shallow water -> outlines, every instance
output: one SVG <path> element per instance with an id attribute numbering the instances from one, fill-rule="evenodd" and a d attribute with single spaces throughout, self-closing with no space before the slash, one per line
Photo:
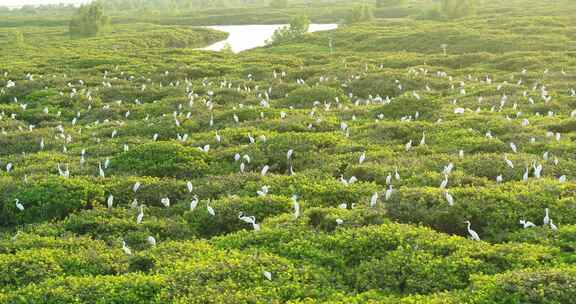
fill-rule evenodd
<path id="1" fill-rule="evenodd" d="M 206 26 L 209 28 L 229 33 L 229 37 L 225 40 L 212 44 L 202 50 L 218 51 L 222 50 L 228 43 L 234 52 L 239 52 L 257 47 L 264 46 L 269 38 L 271 38 L 275 30 L 286 25 L 229 25 L 227 26 Z M 337 28 L 337 24 L 311 24 L 308 32 L 315 32 L 319 31 L 332 30 Z"/>

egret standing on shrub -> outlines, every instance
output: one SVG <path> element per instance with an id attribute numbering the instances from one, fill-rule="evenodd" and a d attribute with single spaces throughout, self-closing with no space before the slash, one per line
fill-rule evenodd
<path id="1" fill-rule="evenodd" d="M 471 222 L 469 221 L 464 222 L 467 224 L 467 229 L 471 239 L 476 241 L 480 241 L 480 238 L 477 232 L 471 229 Z"/>

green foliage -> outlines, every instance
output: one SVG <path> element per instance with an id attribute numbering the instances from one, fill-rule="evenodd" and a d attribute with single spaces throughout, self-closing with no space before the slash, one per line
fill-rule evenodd
<path id="1" fill-rule="evenodd" d="M 316 86 L 314 87 L 304 87 L 291 91 L 286 99 L 281 102 L 281 105 L 286 107 L 305 108 L 310 108 L 326 104 L 332 104 L 336 107 L 347 104 L 349 101 L 347 97 L 338 89 L 324 86 Z"/>
<path id="2" fill-rule="evenodd" d="M 350 14 L 346 19 L 346 22 L 349 24 L 361 22 L 366 22 L 371 20 L 374 18 L 372 8 L 371 6 L 364 2 L 364 3 L 353 8 Z"/>
<path id="3" fill-rule="evenodd" d="M 208 170 L 208 156 L 196 148 L 186 147 L 174 142 L 155 142 L 140 145 L 127 152 L 122 153 L 111 161 L 111 167 L 114 172 L 121 175 L 130 175 L 135 174 L 144 176 L 188 178 L 203 176 Z"/>
<path id="4" fill-rule="evenodd" d="M 303 36 L 308 32 L 310 24 L 310 20 L 306 16 L 302 15 L 291 19 L 289 25 L 281 28 L 277 29 L 267 43 L 270 44 L 277 44 L 289 42 L 298 39 Z"/>
<path id="5" fill-rule="evenodd" d="M 79 179 L 45 178 L 43 180 L 29 184 L 20 184 L 15 190 L 10 189 L 10 193 L 5 193 L 1 203 L 0 214 L 1 222 L 3 226 L 8 226 L 17 224 L 30 223 L 55 219 L 61 219 L 73 212 L 86 208 L 103 198 L 103 191 L 99 187 L 95 187 L 92 183 Z M 15 199 L 18 199 L 25 209 L 22 211 L 16 208 Z M 6 192 L 9 188 L 4 188 Z"/>
<path id="6" fill-rule="evenodd" d="M 463 18 L 472 15 L 476 12 L 476 0 L 441 0 L 441 9 L 442 13 L 450 19 Z"/>
<path id="7" fill-rule="evenodd" d="M 286 8 L 271 8 L 269 0 L 144 0 L 101 0 L 105 14 L 113 17 L 113 27 L 92 38 L 68 40 L 66 24 L 78 9 L 69 6 L 0 10 L 0 274 L 0 303 L 366 303 L 447 304 L 571 303 L 576 249 L 575 151 L 574 46 L 575 1 L 484 0 L 470 19 L 473 1 L 446 2 L 446 10 L 430 1 L 379 1 L 372 20 L 365 0 L 292 1 Z M 307 15 L 314 23 L 340 23 L 354 10 L 358 22 L 330 31 L 306 34 L 308 21 L 300 19 L 284 32 L 285 42 L 236 54 L 197 50 L 228 35 L 222 32 L 191 26 L 217 24 L 283 24 L 292 16 Z M 482 241 L 469 240 L 467 219 Z M 254 216 L 258 229 L 238 217 Z M 555 226 L 543 224 L 546 207 Z M 538 227 L 524 228 L 519 221 L 528 220 Z M 535 166 L 542 164 L 543 171 L 537 177 Z M 455 199 L 450 207 L 446 192 Z"/>

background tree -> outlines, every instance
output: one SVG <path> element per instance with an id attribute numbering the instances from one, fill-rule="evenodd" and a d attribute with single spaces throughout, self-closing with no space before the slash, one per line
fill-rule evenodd
<path id="1" fill-rule="evenodd" d="M 475 14 L 476 10 L 476 0 L 441 0 L 441 11 L 447 18 L 452 19 L 460 18 L 468 16 Z"/>
<path id="2" fill-rule="evenodd" d="M 293 18 L 288 26 L 283 27 L 276 30 L 270 40 L 267 41 L 268 44 L 277 44 L 296 39 L 302 36 L 307 33 L 309 29 L 310 21 L 307 16 L 299 16 Z"/>
<path id="3" fill-rule="evenodd" d="M 76 14 L 72 19 L 69 26 L 70 34 L 73 37 L 92 37 L 96 36 L 101 33 L 104 28 L 108 23 L 109 20 L 108 17 L 104 16 L 102 5 L 98 2 L 94 2 L 88 5 L 84 5 L 79 8 Z"/>
<path id="4" fill-rule="evenodd" d="M 353 23 L 368 21 L 373 19 L 373 16 L 372 7 L 366 4 L 367 3 L 362 3 L 354 8 L 351 12 L 346 21 L 350 24 Z"/>

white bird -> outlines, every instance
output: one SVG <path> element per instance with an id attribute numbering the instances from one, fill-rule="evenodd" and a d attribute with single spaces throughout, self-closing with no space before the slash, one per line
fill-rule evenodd
<path id="1" fill-rule="evenodd" d="M 504 157 L 506 163 L 509 167 L 513 169 L 514 167 L 514 165 L 512 161 L 507 158 L 507 156 Z"/>
<path id="2" fill-rule="evenodd" d="M 445 194 L 445 198 L 449 205 L 450 206 L 454 206 L 454 199 L 452 195 L 448 192 L 447 191 L 443 194 Z"/>
<path id="3" fill-rule="evenodd" d="M 139 214 L 137 216 L 137 224 L 141 224 L 144 216 L 143 207 L 143 205 L 140 205 L 139 212 Z"/>
<path id="4" fill-rule="evenodd" d="M 470 221 L 466 221 L 465 223 L 467 223 L 467 229 L 470 236 L 472 240 L 479 241 L 480 241 L 480 238 L 476 231 L 475 231 L 471 229 L 471 225 Z"/>
<path id="5" fill-rule="evenodd" d="M 272 274 L 268 271 L 263 271 L 263 275 L 267 280 L 271 281 L 272 279 Z"/>
<path id="6" fill-rule="evenodd" d="M 256 223 L 256 220 L 254 216 L 246 216 L 241 212 L 240 211 L 238 218 L 242 221 L 246 223 L 251 224 L 253 227 L 254 231 L 259 231 L 260 229 L 260 225 Z"/>
<path id="7" fill-rule="evenodd" d="M 215 210 L 209 205 L 210 203 L 210 199 L 207 203 L 207 210 L 210 215 L 215 216 Z"/>
<path id="8" fill-rule="evenodd" d="M 188 181 L 187 184 L 187 189 L 189 193 L 192 193 L 193 189 L 193 185 L 192 182 Z"/>
<path id="9" fill-rule="evenodd" d="M 102 165 L 100 161 L 99 163 L 99 176 L 103 178 L 105 177 L 105 173 L 102 167 Z"/>
<path id="10" fill-rule="evenodd" d="M 130 248 L 129 248 L 124 240 L 122 240 L 122 249 L 126 255 L 132 255 L 132 252 Z"/>
<path id="11" fill-rule="evenodd" d="M 528 181 L 529 175 L 529 168 L 527 167 L 526 166 L 526 170 L 524 174 L 523 175 L 523 181 L 526 182 Z"/>
<path id="12" fill-rule="evenodd" d="M 148 236 L 147 239 L 148 243 L 153 247 L 155 247 L 157 243 L 155 238 L 152 236 Z"/>
<path id="13" fill-rule="evenodd" d="M 445 176 L 440 185 L 440 189 L 445 189 L 447 187 L 448 181 L 448 175 L 445 175 Z"/>
<path id="14" fill-rule="evenodd" d="M 503 181 L 503 177 L 502 175 L 498 175 L 496 178 L 496 182 L 498 183 L 502 183 Z"/>
<path id="15" fill-rule="evenodd" d="M 190 211 L 194 211 L 196 208 L 199 202 L 199 200 L 197 196 L 195 194 L 194 197 L 190 204 Z"/>
<path id="16" fill-rule="evenodd" d="M 557 231 L 558 229 L 556 225 L 554 224 L 552 220 L 550 220 L 550 227 L 553 231 Z"/>
<path id="17" fill-rule="evenodd" d="M 538 179 L 541 178 L 541 173 L 543 169 L 543 168 L 542 164 L 538 164 L 537 166 L 534 162 L 533 166 L 534 172 L 534 177 Z"/>
<path id="18" fill-rule="evenodd" d="M 138 202 L 137 198 L 134 198 L 131 204 L 132 209 L 133 208 L 137 208 L 138 206 Z"/>
<path id="19" fill-rule="evenodd" d="M 393 192 L 393 190 L 392 185 L 389 185 L 389 188 L 386 190 L 385 195 L 385 200 L 388 201 L 390 199 Z"/>
<path id="20" fill-rule="evenodd" d="M 294 219 L 298 219 L 300 215 L 300 205 L 298 201 L 297 202 L 298 197 L 295 195 L 291 197 L 293 205 L 294 211 Z"/>
<path id="21" fill-rule="evenodd" d="M 366 157 L 366 152 L 364 152 L 360 155 L 359 160 L 359 164 L 361 164 L 365 161 Z"/>
<path id="22" fill-rule="evenodd" d="M 295 150 L 292 149 L 288 150 L 287 154 L 286 157 L 287 155 L 287 159 L 289 162 L 292 158 L 294 151 Z"/>
<path id="23" fill-rule="evenodd" d="M 370 200 L 370 207 L 372 207 L 372 208 L 376 206 L 378 198 L 378 192 L 375 192 L 372 196 Z"/>
<path id="24" fill-rule="evenodd" d="M 513 143 L 511 141 L 510 146 L 511 148 L 514 153 L 517 153 L 517 146 Z"/>
<path id="25" fill-rule="evenodd" d="M 139 182 L 137 182 L 133 185 L 132 190 L 135 194 L 139 189 L 141 185 L 141 183 Z"/>
<path id="26" fill-rule="evenodd" d="M 261 173 L 261 175 L 264 176 L 267 174 L 270 168 L 268 165 L 266 165 L 262 168 Z"/>
<path id="27" fill-rule="evenodd" d="M 208 153 L 210 149 L 210 145 L 206 144 L 208 145 L 206 145 L 202 147 L 198 147 L 198 148 L 201 152 Z"/>
<path id="28" fill-rule="evenodd" d="M 564 183 L 568 180 L 567 179 L 566 175 L 563 175 L 559 177 L 559 181 L 560 183 Z"/>
<path id="29" fill-rule="evenodd" d="M 546 226 L 550 224 L 549 209 L 547 208 L 545 208 L 545 217 L 543 219 L 543 225 Z"/>
<path id="30" fill-rule="evenodd" d="M 258 190 L 257 193 L 259 196 L 266 196 L 268 194 L 269 190 L 269 186 L 265 186 L 267 185 L 261 187 L 261 190 Z"/>
<path id="31" fill-rule="evenodd" d="M 535 227 L 537 226 L 533 223 L 529 221 L 524 220 L 520 220 L 519 223 L 524 226 L 522 227 L 525 229 Z"/>
<path id="32" fill-rule="evenodd" d="M 23 211 L 24 211 L 25 208 L 24 207 L 20 202 L 19 199 L 15 199 L 15 205 L 18 210 Z"/>
<path id="33" fill-rule="evenodd" d="M 405 144 L 405 151 L 407 151 L 407 152 L 411 150 L 412 146 L 412 140 L 409 141 L 409 142 Z"/>
<path id="34" fill-rule="evenodd" d="M 336 219 L 336 221 L 337 225 L 341 225 L 345 222 L 341 219 L 340 218 Z"/>
<path id="35" fill-rule="evenodd" d="M 107 205 L 108 209 L 112 209 L 114 201 L 114 196 L 110 194 L 108 197 L 107 201 Z"/>
<path id="36" fill-rule="evenodd" d="M 161 204 L 165 207 L 167 208 L 170 207 L 170 199 L 167 197 L 161 199 Z"/>
<path id="37" fill-rule="evenodd" d="M 356 182 L 357 180 L 358 179 L 354 176 L 350 177 L 351 178 L 347 180 L 342 176 L 344 175 L 341 175 L 340 180 L 343 185 L 348 186 Z"/>

